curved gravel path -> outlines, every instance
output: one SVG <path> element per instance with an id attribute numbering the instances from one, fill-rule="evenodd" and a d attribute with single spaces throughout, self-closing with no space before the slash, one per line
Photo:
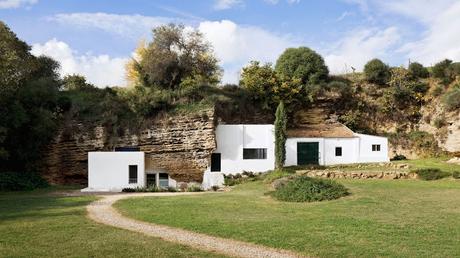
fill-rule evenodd
<path id="1" fill-rule="evenodd" d="M 303 257 L 301 255 L 288 251 L 258 245 L 240 241 L 211 236 L 171 227 L 144 222 L 128 218 L 123 216 L 111 206 L 117 201 L 126 198 L 136 197 L 157 196 L 167 196 L 186 195 L 201 194 L 199 193 L 136 193 L 134 194 L 120 194 L 100 196 L 101 199 L 90 203 L 87 208 L 89 218 L 97 222 L 116 227 L 128 230 L 133 231 L 160 238 L 164 240 L 173 242 L 204 250 L 223 254 L 236 257 Z"/>

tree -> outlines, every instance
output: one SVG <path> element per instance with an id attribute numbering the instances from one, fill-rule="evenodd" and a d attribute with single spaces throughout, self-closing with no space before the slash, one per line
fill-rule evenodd
<path id="1" fill-rule="evenodd" d="M 197 30 L 191 30 L 187 29 L 182 25 L 169 24 L 169 25 L 160 26 L 153 29 L 153 41 L 148 44 L 141 44 L 136 51 L 137 57 L 128 64 L 127 74 L 132 82 L 140 82 L 146 86 L 156 87 L 173 90 L 178 89 L 182 82 L 186 80 L 193 80 L 197 83 L 210 84 L 216 84 L 220 78 L 221 71 L 218 65 L 218 60 L 214 55 L 210 44 L 206 42 L 202 34 Z"/>
<path id="2" fill-rule="evenodd" d="M 278 106 L 276 110 L 275 117 L 275 165 L 277 169 L 281 169 L 284 165 L 286 156 L 286 152 L 285 145 L 286 141 L 287 121 L 287 116 L 285 110 L 283 101 L 281 101 Z"/>
<path id="3" fill-rule="evenodd" d="M 389 67 L 380 60 L 378 59 L 371 59 L 364 67 L 364 74 L 367 81 L 373 83 L 380 85 L 383 85 L 387 83 L 390 77 L 390 71 Z"/>
<path id="4" fill-rule="evenodd" d="M 248 90 L 253 96 L 256 100 L 260 100 L 262 103 L 264 109 L 269 109 L 273 102 L 273 96 L 274 90 L 280 83 L 278 77 L 273 69 L 271 64 L 269 63 L 262 65 L 257 61 L 252 61 L 249 65 L 243 68 L 241 75 L 240 86 Z"/>
<path id="5" fill-rule="evenodd" d="M 59 76 L 58 72 L 59 64 L 49 57 L 35 57 L 30 52 L 30 47 L 16 36 L 4 23 L 0 22 L 0 170 L 25 171 L 29 169 L 35 169 L 45 146 L 54 135 L 61 109 L 58 104 L 59 94 Z"/>
<path id="6" fill-rule="evenodd" d="M 448 72 L 449 68 L 452 63 L 452 60 L 446 59 L 444 59 L 444 60 L 437 63 L 433 66 L 432 71 L 433 77 L 441 79 L 444 79 L 448 77 Z"/>
<path id="7" fill-rule="evenodd" d="M 62 83 L 62 88 L 67 91 L 71 90 L 82 91 L 92 89 L 96 88 L 95 87 L 95 86 L 87 82 L 85 77 L 80 75 L 74 74 L 72 75 L 67 75 L 63 78 Z"/>
<path id="8" fill-rule="evenodd" d="M 426 78 L 429 76 L 429 72 L 427 68 L 426 68 L 421 64 L 417 62 L 413 62 L 409 65 L 408 69 L 412 78 L 416 79 L 417 78 Z"/>
<path id="9" fill-rule="evenodd" d="M 329 71 L 322 57 L 314 51 L 309 48 L 305 47 L 301 47 L 297 48 L 289 48 L 284 51 L 278 59 L 276 63 L 275 70 L 281 77 L 293 79 L 294 78 L 300 79 L 303 84 L 317 84 L 327 79 Z"/>

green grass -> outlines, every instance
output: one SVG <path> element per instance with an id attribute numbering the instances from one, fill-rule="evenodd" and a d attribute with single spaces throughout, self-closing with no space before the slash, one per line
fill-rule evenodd
<path id="1" fill-rule="evenodd" d="M 211 254 L 136 233 L 114 228 L 96 223 L 86 218 L 85 206 L 96 198 L 91 196 L 77 197 L 63 197 L 51 196 L 48 189 L 29 192 L 7 193 L 0 194 L 0 257 L 222 257 L 215 254 Z"/>
<path id="2" fill-rule="evenodd" d="M 453 179 L 445 179 L 437 181 L 405 180 L 339 180 L 352 192 L 350 196 L 331 201 L 311 203 L 291 203 L 276 201 L 266 194 L 269 190 L 268 186 L 261 181 L 238 185 L 232 192 L 195 196 L 140 198 L 123 200 L 115 205 L 123 214 L 141 220 L 168 225 L 217 236 L 241 240 L 278 248 L 293 250 L 303 254 L 324 257 L 378 257 L 382 256 L 399 257 L 460 257 L 460 182 Z"/>
<path id="3" fill-rule="evenodd" d="M 417 169 L 436 168 L 441 169 L 439 170 L 447 172 L 451 173 L 455 171 L 460 171 L 460 165 L 450 163 L 446 163 L 446 161 L 450 159 L 450 157 L 439 157 L 437 158 L 430 158 L 422 159 L 410 160 L 394 161 L 394 163 L 396 163 L 409 164 L 411 168 Z"/>

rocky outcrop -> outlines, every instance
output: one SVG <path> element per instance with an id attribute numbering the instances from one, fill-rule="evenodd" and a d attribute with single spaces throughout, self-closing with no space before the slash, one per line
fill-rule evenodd
<path id="1" fill-rule="evenodd" d="M 169 173 L 171 178 L 181 182 L 202 181 L 203 171 L 207 168 L 210 155 L 216 147 L 215 134 L 214 135 L 215 123 L 214 110 L 208 109 L 197 114 L 175 115 L 153 121 L 149 127 L 137 133 L 131 133 L 127 130 L 122 137 L 117 137 L 109 142 L 104 127 L 96 126 L 89 129 L 81 124 L 68 125 L 62 128 L 45 152 L 43 175 L 50 183 L 61 184 L 87 184 L 87 152 L 92 151 L 99 151 L 103 150 L 110 151 L 115 147 L 137 146 L 146 153 L 146 169 L 155 170 L 163 170 Z"/>
<path id="2" fill-rule="evenodd" d="M 304 170 L 296 171 L 297 174 L 310 176 L 311 177 L 318 177 L 335 179 L 339 178 L 362 179 L 413 179 L 418 178 L 416 174 L 411 172 L 394 170 L 395 171 L 350 171 L 328 170 L 312 170 L 308 171 Z"/>

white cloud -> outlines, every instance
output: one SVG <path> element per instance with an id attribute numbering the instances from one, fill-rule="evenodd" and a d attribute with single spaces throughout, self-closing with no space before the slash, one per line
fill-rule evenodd
<path id="1" fill-rule="evenodd" d="M 94 84 L 99 87 L 112 86 L 123 86 L 126 84 L 124 66 L 128 59 L 129 58 L 112 58 L 107 55 L 93 55 L 89 53 L 80 55 L 64 42 L 52 39 L 43 44 L 33 44 L 31 53 L 37 56 L 42 55 L 47 55 L 60 62 L 61 66 L 61 75 L 64 76 L 70 74 L 80 74 L 85 76 L 89 82 Z"/>
<path id="2" fill-rule="evenodd" d="M 216 0 L 213 7 L 216 10 L 221 10 L 230 9 L 238 6 L 242 6 L 244 4 L 242 0 Z"/>
<path id="3" fill-rule="evenodd" d="M 102 13 L 70 13 L 68 14 L 58 14 L 48 18 L 48 20 L 67 25 L 71 25 L 84 28 L 95 28 L 120 35 L 126 37 L 137 39 L 142 36 L 146 37 L 153 27 L 154 27 L 172 22 L 179 21 L 178 19 L 163 17 L 156 17 L 144 16 L 137 14 L 129 15 L 125 15 Z"/>
<path id="4" fill-rule="evenodd" d="M 215 52 L 225 70 L 223 78 L 223 83 L 237 83 L 240 69 L 251 60 L 258 60 L 264 62 L 275 62 L 278 56 L 288 47 L 297 45 L 293 40 L 285 36 L 280 36 L 257 27 L 246 26 L 242 26 L 228 20 L 223 20 L 214 22 L 208 21 L 200 23 L 198 28 L 211 43 L 214 47 Z"/>
<path id="5" fill-rule="evenodd" d="M 381 4 L 387 11 L 397 13 L 414 19 L 425 26 L 425 31 L 420 33 L 421 37 L 405 44 L 400 48 L 400 52 L 405 53 L 408 58 L 421 62 L 426 65 L 431 65 L 445 58 L 449 58 L 456 61 L 460 61 L 460 35 L 458 32 L 458 26 L 460 23 L 460 2 L 452 0 L 428 1 L 429 0 L 417 1 L 413 0 L 397 1 L 392 0 Z"/>
<path id="6" fill-rule="evenodd" d="M 31 5 L 35 4 L 39 1 L 37 0 L 0 0 L 0 9 L 5 9 L 18 8 L 24 5 L 28 6 Z"/>
<path id="7" fill-rule="evenodd" d="M 272 4 L 274 5 L 279 3 L 279 0 L 263 0 L 267 3 Z M 285 1 L 289 4 L 295 4 L 300 3 L 300 0 L 287 0 Z"/>
<path id="8" fill-rule="evenodd" d="M 351 31 L 343 38 L 331 49 L 324 51 L 326 53 L 325 58 L 326 63 L 333 74 L 338 74 L 347 72 L 351 72 L 351 67 L 361 70 L 367 61 L 373 58 L 380 58 L 386 61 L 392 49 L 400 39 L 400 35 L 396 27 L 390 27 L 383 30 L 375 29 L 362 29 Z"/>

